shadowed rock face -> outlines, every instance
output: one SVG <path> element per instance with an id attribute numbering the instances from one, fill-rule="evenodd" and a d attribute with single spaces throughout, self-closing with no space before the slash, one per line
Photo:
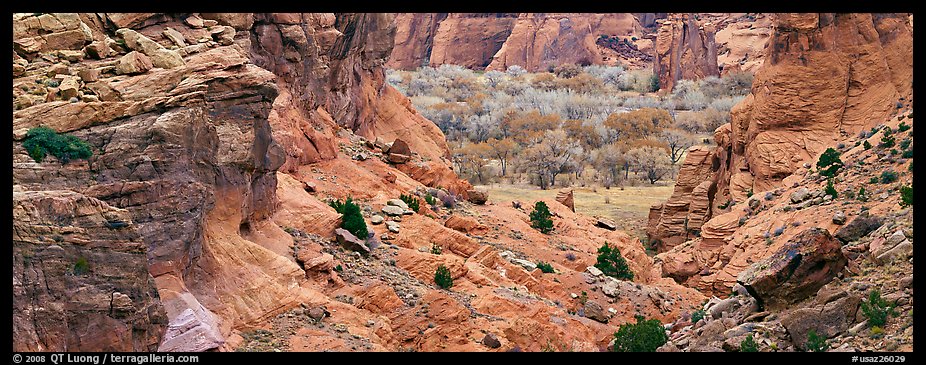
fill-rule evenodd
<path id="1" fill-rule="evenodd" d="M 764 63 L 756 73 L 751 93 L 731 110 L 732 122 L 714 131 L 715 147 L 710 157 L 685 161 L 677 183 L 676 194 L 660 207 L 652 207 L 648 231 L 650 235 L 673 245 L 685 239 L 682 216 L 688 212 L 681 207 L 694 201 L 709 201 L 703 223 L 720 214 L 718 206 L 729 200 L 745 202 L 749 191 L 757 193 L 777 188 L 783 179 L 808 162 L 814 163 L 817 156 L 843 136 L 854 135 L 888 119 L 899 99 L 912 97 L 912 25 L 907 14 L 777 14 L 773 16 L 774 31 L 765 50 Z M 701 189 L 697 195 L 677 193 L 692 188 L 690 181 L 713 181 L 714 189 Z"/>
<path id="2" fill-rule="evenodd" d="M 710 76 L 720 76 L 717 61 L 717 47 L 714 39 L 715 27 L 709 22 L 702 23 L 697 21 L 693 14 L 672 14 L 668 20 L 663 21 L 658 31 L 655 43 L 655 54 L 654 73 L 658 76 L 660 88 L 671 91 L 679 79 L 698 79 Z"/>
<path id="3" fill-rule="evenodd" d="M 13 191 L 13 349 L 19 351 L 155 351 L 166 328 L 167 316 L 159 301 L 153 278 L 148 272 L 145 255 L 146 248 L 138 229 L 127 210 L 116 208 L 100 200 L 73 191 L 50 190 L 46 191 Z"/>
<path id="4" fill-rule="evenodd" d="M 395 41 L 395 48 L 386 65 L 391 68 L 412 70 L 425 65 L 436 67 L 442 64 L 452 64 L 474 69 L 485 69 L 511 33 L 517 14 L 449 13 L 403 13 L 396 16 L 397 31 Z"/>
<path id="5" fill-rule="evenodd" d="M 739 275 L 737 282 L 744 286 L 751 295 L 759 300 L 761 305 L 770 309 L 780 309 L 788 304 L 800 301 L 815 293 L 845 267 L 847 260 L 841 250 L 841 244 L 823 228 L 811 228 L 797 235 L 786 245 L 766 259 L 753 265 Z"/>

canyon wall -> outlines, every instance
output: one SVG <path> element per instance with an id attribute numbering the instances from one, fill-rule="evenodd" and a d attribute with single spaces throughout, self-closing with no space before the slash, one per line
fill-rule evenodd
<path id="1" fill-rule="evenodd" d="M 912 22 L 908 14 L 775 14 L 774 31 L 765 50 L 764 62 L 756 74 L 751 93 L 731 110 L 732 122 L 719 128 L 713 136 L 717 145 L 707 157 L 698 149 L 685 160 L 675 193 L 666 203 L 652 208 L 648 228 L 650 239 L 662 242 L 662 251 L 691 238 L 694 229 L 709 239 L 722 240 L 736 228 L 735 221 L 711 219 L 729 211 L 730 202 L 745 202 L 749 195 L 778 188 L 784 179 L 807 163 L 813 164 L 821 152 L 839 139 L 856 134 L 886 120 L 902 106 L 912 101 Z M 705 189 L 692 188 L 696 181 L 709 182 Z M 706 211 L 698 208 L 703 202 L 707 203 Z M 706 222 L 701 227 L 690 222 Z"/>
<path id="2" fill-rule="evenodd" d="M 653 66 L 654 73 L 659 79 L 660 89 L 671 91 L 680 78 L 694 80 L 710 76 L 720 76 L 717 61 L 717 46 L 714 38 L 716 29 L 712 22 L 699 22 L 693 14 L 688 14 L 670 14 L 668 18 L 660 22 L 655 42 L 655 58 Z"/>
<path id="3" fill-rule="evenodd" d="M 513 65 L 518 65 L 532 72 L 547 71 L 550 67 L 562 64 L 612 64 L 625 56 L 623 61 L 632 62 L 635 55 L 619 55 L 595 44 L 600 36 L 629 38 L 641 38 L 641 45 L 648 41 L 642 41 L 643 28 L 653 26 L 657 20 L 665 17 L 665 13 L 618 13 L 606 14 L 572 13 L 403 13 L 396 16 L 395 50 L 386 65 L 391 68 L 409 70 L 425 65 L 434 67 L 444 64 L 460 65 L 472 69 L 504 70 Z M 641 17 L 648 25 L 642 26 L 637 17 Z"/>

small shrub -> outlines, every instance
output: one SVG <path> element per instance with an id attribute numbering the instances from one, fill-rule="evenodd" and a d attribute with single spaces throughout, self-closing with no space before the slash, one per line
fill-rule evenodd
<path id="1" fill-rule="evenodd" d="M 870 330 L 869 336 L 872 338 L 879 338 L 883 336 L 883 328 L 879 326 L 873 326 Z"/>
<path id="2" fill-rule="evenodd" d="M 430 250 L 430 253 L 436 255 L 441 255 L 442 253 L 442 247 L 438 245 L 434 244 L 432 244 L 432 246 Z"/>
<path id="3" fill-rule="evenodd" d="M 867 193 L 864 187 L 860 187 L 860 188 L 857 194 L 856 195 L 856 199 L 860 201 L 864 201 L 867 200 Z"/>
<path id="4" fill-rule="evenodd" d="M 892 149 L 889 151 L 892 156 L 895 156 L 900 153 L 899 152 L 897 149 Z"/>
<path id="5" fill-rule="evenodd" d="M 807 341 L 805 345 L 808 351 L 817 352 L 825 352 L 829 347 L 824 337 L 818 335 L 815 330 L 811 329 L 808 334 Z"/>
<path id="6" fill-rule="evenodd" d="M 782 235 L 785 229 L 785 226 L 783 226 L 776 228 L 774 231 L 774 236 L 778 237 L 778 236 Z"/>
<path id="7" fill-rule="evenodd" d="M 340 264 L 338 265 L 333 269 L 338 272 L 343 272 L 343 268 Z"/>
<path id="8" fill-rule="evenodd" d="M 913 152 L 913 148 L 906 150 L 900 155 L 904 158 L 912 158 L 914 157 Z"/>
<path id="9" fill-rule="evenodd" d="M 828 148 L 819 158 L 816 166 L 820 171 L 820 175 L 828 177 L 836 176 L 837 170 L 843 166 L 843 162 L 840 159 L 840 153 L 832 148 Z"/>
<path id="10" fill-rule="evenodd" d="M 747 192 L 747 198 L 748 198 L 752 197 L 753 193 L 753 189 L 749 189 Z"/>
<path id="11" fill-rule="evenodd" d="M 540 261 L 535 265 L 544 273 L 553 273 L 554 271 L 553 267 L 548 263 L 542 262 L 544 261 Z"/>
<path id="12" fill-rule="evenodd" d="M 432 207 L 436 205 L 437 201 L 437 199 L 433 196 L 431 194 L 427 194 L 424 198 L 425 202 Z"/>
<path id="13" fill-rule="evenodd" d="M 912 142 L 912 140 L 908 138 L 901 141 L 898 145 L 901 149 L 905 150 L 909 148 L 909 147 Z"/>
<path id="14" fill-rule="evenodd" d="M 881 183 L 888 184 L 888 183 L 892 183 L 897 181 L 898 177 L 896 173 L 892 171 L 885 171 L 881 173 L 880 179 Z"/>
<path id="15" fill-rule="evenodd" d="M 48 154 L 55 156 L 61 163 L 67 163 L 72 159 L 89 159 L 92 155 L 92 151 L 90 145 L 86 142 L 75 136 L 66 134 L 60 135 L 52 129 L 47 127 L 42 126 L 33 128 L 28 131 L 23 142 L 23 146 L 31 157 L 37 162 L 41 163 Z"/>
<path id="16" fill-rule="evenodd" d="M 740 352 L 758 352 L 758 346 L 754 339 L 752 335 L 750 334 L 741 342 L 740 347 Z"/>
<path id="17" fill-rule="evenodd" d="M 565 254 L 565 258 L 569 261 L 575 261 L 576 259 L 576 255 L 571 252 L 569 252 Z"/>
<path id="18" fill-rule="evenodd" d="M 872 145 L 867 140 L 863 142 L 863 147 L 866 151 L 867 150 L 871 149 Z"/>
<path id="19" fill-rule="evenodd" d="M 898 126 L 898 132 L 904 132 L 910 129 L 911 128 L 910 126 L 905 124 L 905 122 L 901 122 Z"/>
<path id="20" fill-rule="evenodd" d="M 913 206 L 913 185 L 909 186 L 903 186 L 900 188 L 901 198 L 901 202 L 899 203 L 902 207 Z"/>
<path id="21" fill-rule="evenodd" d="M 869 181 L 869 183 L 876 184 L 880 181 L 879 180 L 878 177 L 871 177 Z"/>
<path id="22" fill-rule="evenodd" d="M 892 148 L 895 144 L 895 139 L 892 133 L 891 129 L 886 127 L 882 135 L 881 140 L 879 147 L 886 148 Z"/>
<path id="23" fill-rule="evenodd" d="M 691 315 L 691 321 L 693 324 L 696 323 L 704 318 L 705 314 L 706 314 L 704 310 L 702 309 L 703 310 L 698 310 L 693 312 Z"/>
<path id="24" fill-rule="evenodd" d="M 599 248 L 598 253 L 597 262 L 594 266 L 600 270 L 606 275 L 620 279 L 629 280 L 633 280 L 634 274 L 629 268 L 625 260 L 620 253 L 618 247 L 611 247 L 606 241 L 605 244 Z"/>
<path id="25" fill-rule="evenodd" d="M 444 265 L 440 265 L 437 269 L 435 275 L 435 282 L 439 287 L 443 289 L 447 289 L 451 288 L 453 284 L 453 280 L 450 272 L 448 268 Z"/>
<path id="26" fill-rule="evenodd" d="M 825 194 L 830 195 L 834 199 L 838 198 L 838 193 L 835 187 L 834 188 L 833 179 L 831 178 L 827 180 L 827 184 L 825 188 Z"/>
<path id="27" fill-rule="evenodd" d="M 868 320 L 868 323 L 873 326 L 882 327 L 886 324 L 889 314 L 896 316 L 897 314 L 894 308 L 893 304 L 888 304 L 882 297 L 881 299 L 880 290 L 874 289 L 870 292 L 868 300 L 861 303 L 861 308 L 864 315 Z"/>
<path id="28" fill-rule="evenodd" d="M 546 204 L 542 201 L 538 201 L 535 205 L 534 210 L 530 214 L 531 226 L 536 229 L 545 234 L 548 234 L 553 231 L 553 222 L 551 218 L 551 214 Z"/>
<path id="29" fill-rule="evenodd" d="M 717 207 L 720 209 L 725 209 L 730 206 L 733 202 L 732 200 L 729 200 L 723 204 Z"/>
<path id="30" fill-rule="evenodd" d="M 420 202 L 418 198 L 411 195 L 401 194 L 400 199 L 407 204 L 409 208 L 413 211 L 418 212 L 420 207 Z"/>
<path id="31" fill-rule="evenodd" d="M 441 201 L 444 207 L 449 209 L 453 209 L 456 205 L 456 201 L 455 197 L 450 194 L 445 194 L 440 196 Z"/>
<path id="32" fill-rule="evenodd" d="M 799 221 L 795 221 L 790 224 L 794 227 L 797 227 L 801 225 L 802 223 Z"/>
<path id="33" fill-rule="evenodd" d="M 766 192 L 765 196 L 765 200 L 770 201 L 774 199 L 774 194 L 771 192 Z"/>
<path id="34" fill-rule="evenodd" d="M 87 259 L 83 257 L 80 257 L 76 262 L 73 267 L 73 274 L 76 275 L 82 275 L 88 272 L 89 270 L 89 265 Z"/>
<path id="35" fill-rule="evenodd" d="M 653 352 L 668 341 L 668 337 L 661 322 L 655 319 L 645 320 L 643 316 L 636 316 L 636 324 L 629 323 L 621 325 L 619 329 L 614 335 L 615 339 L 612 351 L 617 352 Z"/>

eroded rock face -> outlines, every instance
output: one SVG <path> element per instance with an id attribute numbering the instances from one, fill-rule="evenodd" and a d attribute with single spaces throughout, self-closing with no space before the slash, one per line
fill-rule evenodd
<path id="1" fill-rule="evenodd" d="M 665 203 L 651 207 L 647 227 L 647 233 L 650 239 L 657 243 L 656 247 L 659 252 L 664 252 L 694 236 L 695 231 L 700 231 L 701 225 L 709 220 L 712 216 L 711 208 L 716 187 L 712 179 L 716 171 L 714 150 L 701 146 L 695 146 L 688 150 L 686 159 L 680 169 L 673 194 Z"/>
<path id="2" fill-rule="evenodd" d="M 146 254 L 147 248 L 129 211 L 114 207 L 100 200 L 68 190 L 20 191 L 13 191 L 13 347 L 15 351 L 155 351 L 166 328 L 167 316 L 160 302 L 154 279 L 148 272 Z"/>
<path id="3" fill-rule="evenodd" d="M 636 35 L 640 33 L 640 24 L 632 14 L 626 13 L 595 14 L 585 13 L 579 14 L 559 13 L 521 13 L 518 17 L 508 38 L 493 58 L 487 69 L 505 71 L 509 66 L 518 65 L 532 72 L 546 71 L 551 67 L 563 64 L 576 64 L 587 65 L 604 63 L 601 51 L 595 45 L 595 41 L 600 35 L 621 36 Z"/>
<path id="4" fill-rule="evenodd" d="M 672 90 L 677 82 L 682 79 L 694 80 L 710 76 L 719 76 L 719 70 L 717 64 L 717 47 L 714 39 L 715 27 L 711 22 L 698 22 L 693 14 L 670 14 L 667 20 L 662 21 L 655 42 L 655 54 L 654 73 L 658 76 L 660 88 L 666 90 Z"/>
<path id="5" fill-rule="evenodd" d="M 845 267 L 847 260 L 841 250 L 841 244 L 824 229 L 812 228 L 801 232 L 771 256 L 753 265 L 739 275 L 737 281 L 766 308 L 775 309 L 781 308 L 788 304 L 800 301 L 814 293 L 831 280 Z"/>

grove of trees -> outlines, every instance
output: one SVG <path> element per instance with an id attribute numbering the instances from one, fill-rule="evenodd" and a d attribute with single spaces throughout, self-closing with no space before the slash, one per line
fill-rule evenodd
<path id="1" fill-rule="evenodd" d="M 529 182 L 543 189 L 574 183 L 595 183 L 608 187 L 639 182 L 654 184 L 674 176 L 688 148 L 712 133 L 714 129 L 729 121 L 729 111 L 751 88 L 752 74 L 732 73 L 721 78 L 711 77 L 696 81 L 681 80 L 671 93 L 653 93 L 652 72 L 648 70 L 626 70 L 622 67 L 562 65 L 543 73 L 530 73 L 515 65 L 504 72 L 496 71 L 479 72 L 452 65 L 443 65 L 437 68 L 423 67 L 415 71 L 387 70 L 387 82 L 408 96 L 418 111 L 437 125 L 445 134 L 450 144 L 455 171 L 473 183 L 486 184 L 502 179 L 514 182 Z"/>

